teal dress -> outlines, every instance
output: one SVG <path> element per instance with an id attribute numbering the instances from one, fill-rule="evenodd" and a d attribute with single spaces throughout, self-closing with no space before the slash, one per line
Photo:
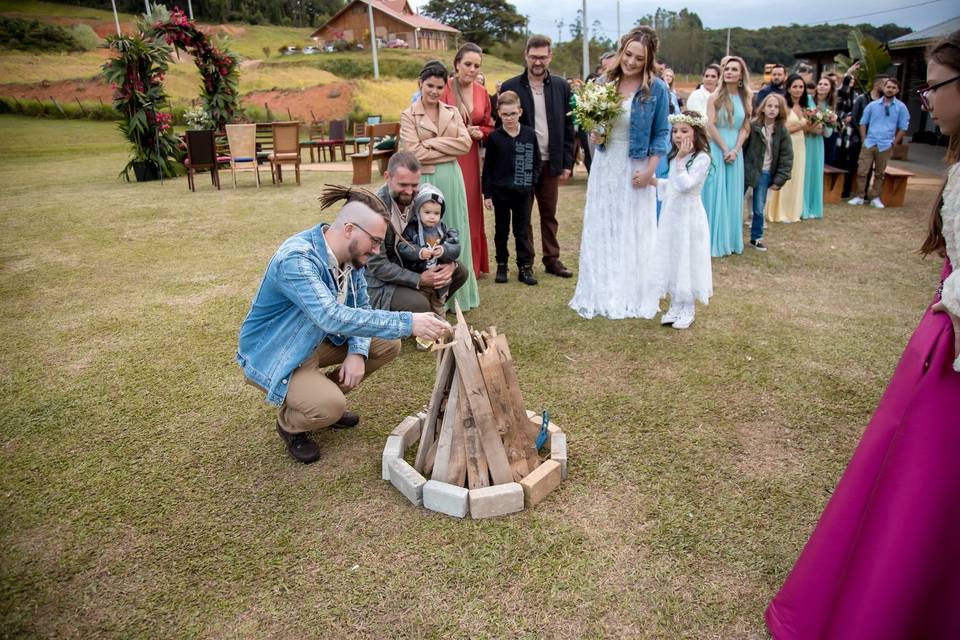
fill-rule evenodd
<path id="1" fill-rule="evenodd" d="M 437 164 L 434 174 L 422 174 L 420 182 L 434 185 L 444 194 L 445 206 L 443 221 L 447 226 L 458 230 L 461 250 L 458 260 L 467 270 L 468 277 L 464 285 L 447 300 L 446 310 L 453 310 L 453 300 L 458 301 L 462 310 L 466 311 L 479 306 L 479 288 L 473 269 L 467 199 L 462 172 L 456 160 Z"/>
<path id="2" fill-rule="evenodd" d="M 724 162 L 722 149 L 711 140 L 710 147 L 712 161 L 710 173 L 703 188 L 702 199 L 709 223 L 711 254 L 714 258 L 743 252 L 742 222 L 743 214 L 743 201 L 745 186 L 743 154 L 739 151 L 735 161 L 729 164 Z M 732 123 L 725 108 L 718 109 L 716 126 L 727 148 L 734 148 L 745 117 L 745 111 L 741 98 L 734 94 L 731 98 L 734 107 Z"/>
<path id="3" fill-rule="evenodd" d="M 815 134 L 805 133 L 805 152 L 806 156 L 805 167 L 803 206 L 801 219 L 823 219 L 823 179 L 825 147 L 823 134 Z"/>

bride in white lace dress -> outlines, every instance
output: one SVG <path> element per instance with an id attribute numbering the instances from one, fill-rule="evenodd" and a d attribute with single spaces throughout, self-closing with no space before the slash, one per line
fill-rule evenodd
<path id="1" fill-rule="evenodd" d="M 658 42 L 657 33 L 648 27 L 636 27 L 623 37 L 607 80 L 616 83 L 623 100 L 623 111 L 608 128 L 607 134 L 593 161 L 589 176 L 580 250 L 577 287 L 569 306 L 585 319 L 600 316 L 615 319 L 638 317 L 651 318 L 657 313 L 659 302 L 649 283 L 649 262 L 656 234 L 656 181 L 654 174 L 660 157 L 668 153 L 670 144 L 669 105 L 668 91 L 664 82 L 655 76 L 653 69 Z"/>

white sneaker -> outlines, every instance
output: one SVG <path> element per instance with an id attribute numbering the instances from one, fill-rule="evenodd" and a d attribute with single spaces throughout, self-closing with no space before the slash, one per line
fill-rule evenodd
<path id="1" fill-rule="evenodd" d="M 695 314 L 691 311 L 684 314 L 674 322 L 672 326 L 674 329 L 683 330 L 689 328 L 693 323 Z"/>
<path id="2" fill-rule="evenodd" d="M 865 204 L 865 202 L 863 198 L 859 197 L 854 197 L 849 200 L 848 200 L 847 204 L 854 206 L 857 206 Z"/>
<path id="3" fill-rule="evenodd" d="M 662 326 L 671 325 L 679 319 L 679 314 L 675 308 L 672 305 L 667 311 L 662 314 L 660 321 Z"/>
<path id="4" fill-rule="evenodd" d="M 880 209 L 884 209 L 885 207 L 879 197 L 875 198 L 870 202 L 870 206 L 874 208 Z"/>

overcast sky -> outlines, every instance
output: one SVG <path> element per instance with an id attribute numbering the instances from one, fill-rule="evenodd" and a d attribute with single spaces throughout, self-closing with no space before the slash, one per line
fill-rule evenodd
<path id="1" fill-rule="evenodd" d="M 622 33 L 642 15 L 655 12 L 657 7 L 678 11 L 684 7 L 698 14 L 707 28 L 741 27 L 752 28 L 780 25 L 832 22 L 884 24 L 892 22 L 918 30 L 960 15 L 960 2 L 956 0 L 876 0 L 869 2 L 826 0 L 809 0 L 785 2 L 776 0 L 691 0 L 687 2 L 639 2 L 635 0 L 620 0 L 620 24 Z M 570 38 L 568 24 L 576 20 L 576 11 L 582 7 L 582 0 L 513 0 L 518 12 L 529 17 L 531 31 L 544 33 L 556 39 L 558 33 L 557 22 L 563 19 L 563 40 Z M 587 0 L 588 23 L 592 26 L 595 20 L 599 20 L 606 36 L 614 40 L 617 33 L 617 0 Z M 414 6 L 423 6 L 427 0 L 410 0 Z"/>

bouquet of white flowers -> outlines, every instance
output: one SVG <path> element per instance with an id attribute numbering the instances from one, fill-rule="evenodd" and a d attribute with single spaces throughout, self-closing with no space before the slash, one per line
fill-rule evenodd
<path id="1" fill-rule="evenodd" d="M 618 91 L 615 83 L 596 84 L 587 82 L 582 88 L 575 92 L 572 98 L 572 111 L 570 112 L 581 129 L 595 133 L 602 137 L 606 135 L 608 124 L 622 112 L 622 98 Z"/>

